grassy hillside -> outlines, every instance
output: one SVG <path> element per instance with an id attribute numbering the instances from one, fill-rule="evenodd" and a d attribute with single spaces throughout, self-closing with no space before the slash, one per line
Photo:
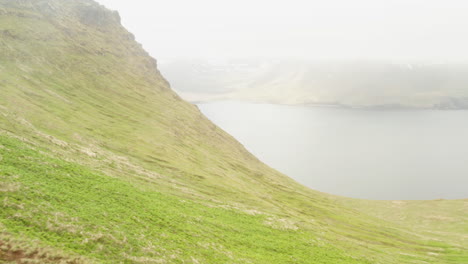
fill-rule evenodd
<path id="1" fill-rule="evenodd" d="M 107 10 L 92 1 L 38 0 L 0 1 L 0 262 L 49 263 L 458 263 L 468 262 L 467 238 L 468 218 L 466 201 L 446 201 L 439 207 L 431 206 L 433 202 L 422 202 L 418 210 L 391 207 L 385 202 L 362 202 L 336 197 L 310 190 L 261 163 L 230 136 L 207 120 L 196 107 L 180 99 L 158 71 L 156 63 L 121 25 L 118 14 Z M 434 215 L 444 214 L 455 221 L 441 222 L 440 218 L 423 218 L 429 210 Z M 424 219 L 425 225 L 415 225 Z"/>

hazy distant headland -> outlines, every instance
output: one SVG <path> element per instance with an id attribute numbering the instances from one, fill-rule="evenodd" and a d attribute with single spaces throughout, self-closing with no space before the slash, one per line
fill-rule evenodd
<path id="1" fill-rule="evenodd" d="M 423 109 L 468 109 L 468 64 L 454 63 L 399 63 L 359 61 L 325 61 L 276 59 L 248 60 L 213 60 L 176 59 L 159 61 L 161 70 L 177 92 L 186 100 L 197 103 L 221 100 L 239 100 L 252 102 L 299 105 L 311 104 L 318 105 L 330 105 L 342 107 L 359 108 L 400 109 L 404 108 Z"/>

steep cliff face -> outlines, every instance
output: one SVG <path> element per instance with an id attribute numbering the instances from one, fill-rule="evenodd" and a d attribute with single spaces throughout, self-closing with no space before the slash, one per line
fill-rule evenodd
<path id="1" fill-rule="evenodd" d="M 0 0 L 0 202 L 0 260 L 19 261 L 29 259 L 49 263 L 64 261 L 71 263 L 339 263 L 407 263 L 422 261 L 451 263 L 450 256 L 465 257 L 460 246 L 447 241 L 432 244 L 432 239 L 413 233 L 404 225 L 393 224 L 357 211 L 329 196 L 304 188 L 287 177 L 261 163 L 240 144 L 205 118 L 196 107 L 180 99 L 159 72 L 156 63 L 121 25 L 119 15 L 92 1 L 34 0 L 14 1 Z M 445 250 L 447 254 L 431 255 L 427 252 Z"/>
<path id="2" fill-rule="evenodd" d="M 239 181 L 230 176 L 238 173 L 237 168 L 248 167 L 238 176 L 245 180 L 257 182 L 255 178 L 247 175 L 246 171 L 253 170 L 255 175 L 270 175 L 278 181 L 291 181 L 275 172 L 266 172 L 266 167 L 251 155 L 238 143 L 206 119 L 195 106 L 181 100 L 170 88 L 168 84 L 158 71 L 156 62 L 119 23 L 118 15 L 91 1 L 27 1 L 10 3 L 4 8 L 7 15 L 0 17 L 0 31 L 12 36 L 1 39 L 3 47 L 0 56 L 4 63 L 0 75 L 3 94 L 0 103 L 6 111 L 4 118 L 11 123 L 2 122 L 1 127 L 14 133 L 21 129 L 34 129 L 64 141 L 79 144 L 88 144 L 134 158 L 136 162 L 142 162 L 145 167 L 193 179 L 195 187 L 201 179 L 212 179 L 214 184 L 223 177 L 225 181 Z M 234 184 L 223 182 L 218 188 L 231 189 Z M 14 118 L 21 118 L 29 127 L 18 125 Z M 200 188 L 206 191 L 203 184 Z"/>

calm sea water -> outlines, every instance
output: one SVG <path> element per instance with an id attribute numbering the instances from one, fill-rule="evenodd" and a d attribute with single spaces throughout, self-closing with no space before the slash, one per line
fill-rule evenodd
<path id="1" fill-rule="evenodd" d="M 216 124 L 235 137 L 250 151 L 264 162 L 310 188 L 321 191 L 350 197 L 372 199 L 449 199 L 468 198 L 468 111 L 396 110 L 361 110 L 308 106 L 288 106 L 268 104 L 257 104 L 237 102 L 217 102 L 198 105 L 200 110 Z"/>

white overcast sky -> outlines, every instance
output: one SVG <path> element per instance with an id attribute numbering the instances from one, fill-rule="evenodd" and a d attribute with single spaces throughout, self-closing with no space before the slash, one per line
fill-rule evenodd
<path id="1" fill-rule="evenodd" d="M 468 0 L 462 0 L 228 0 L 155 0 L 97 0 L 102 4 L 111 9 L 119 11 L 124 26 L 131 31 L 147 50 L 157 59 L 172 58 L 233 58 L 270 57 L 336 59 L 370 59 L 400 61 L 468 61 Z"/>

